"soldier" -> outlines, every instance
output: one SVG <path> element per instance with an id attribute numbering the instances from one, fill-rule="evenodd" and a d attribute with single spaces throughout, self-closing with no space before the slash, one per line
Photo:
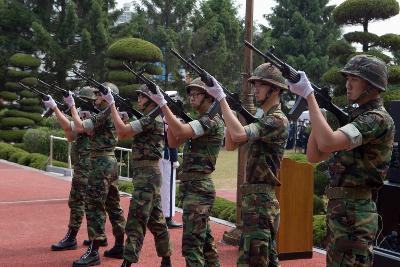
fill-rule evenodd
<path id="1" fill-rule="evenodd" d="M 157 105 L 150 99 L 146 85 L 142 85 L 137 91 L 138 97 L 138 106 L 146 115 L 141 118 L 130 123 L 124 123 L 118 115 L 113 96 L 110 92 L 102 96 L 110 106 L 112 116 L 117 133 L 120 138 L 124 138 L 133 136 L 132 149 L 133 182 L 134 190 L 132 194 L 127 222 L 125 230 L 127 237 L 123 256 L 124 260 L 121 267 L 128 267 L 133 263 L 137 263 L 139 259 L 139 255 L 142 247 L 147 226 L 154 236 L 155 243 L 158 256 L 162 258 L 161 267 L 172 267 L 170 258 L 172 251 L 166 221 L 162 213 L 160 192 L 161 182 L 161 175 L 158 163 L 160 158 L 162 158 L 163 144 L 163 122 L 161 116 L 158 116 L 154 119 L 147 115 L 151 112 L 159 112 Z"/>
<path id="2" fill-rule="evenodd" d="M 117 141 L 113 132 L 114 129 L 107 102 L 102 99 L 100 92 L 96 89 L 94 92 L 96 97 L 94 104 L 101 112 L 91 118 L 82 121 L 75 107 L 74 100 L 71 93 L 68 97 L 64 98 L 65 101 L 71 109 L 71 113 L 74 120 L 74 128 L 78 133 L 91 132 L 90 143 L 90 168 L 88 181 L 86 207 L 86 213 L 88 228 L 88 232 L 91 243 L 86 252 L 77 260 L 73 262 L 73 267 L 99 265 L 100 261 L 98 250 L 100 243 L 104 241 L 106 237 L 104 231 L 106 210 L 109 216 L 115 238 L 115 243 L 114 247 L 104 252 L 104 256 L 115 258 L 122 258 L 124 237 L 125 219 L 123 215 L 123 211 L 120 206 L 120 198 L 118 188 L 117 161 L 115 157 L 114 151 Z M 118 94 L 118 89 L 114 84 L 107 83 L 103 85 L 111 87 Z"/>
<path id="3" fill-rule="evenodd" d="M 158 87 L 157 94 L 149 93 L 153 100 L 160 106 L 168 124 L 167 134 L 170 147 L 176 147 L 180 144 L 186 141 L 184 147 L 182 168 L 183 172 L 180 178 L 180 195 L 183 207 L 183 226 L 182 253 L 186 261 L 186 266 L 194 267 L 207 266 L 220 266 L 219 259 L 209 223 L 209 217 L 215 198 L 215 189 L 210 174 L 214 171 L 217 158 L 223 137 L 224 125 L 219 113 L 211 119 L 207 113 L 214 101 L 213 97 L 206 92 L 204 83 L 198 78 L 186 87 L 187 95 L 191 105 L 200 115 L 199 119 L 184 124 L 176 117 L 172 113 Z"/>
<path id="4" fill-rule="evenodd" d="M 78 134 L 72 131 L 71 122 L 59 109 L 50 95 L 48 95 L 49 99 L 50 100 L 44 101 L 45 107 L 53 109 L 60 125 L 64 131 L 66 137 L 69 142 L 75 141 L 73 144 L 73 159 L 74 171 L 68 203 L 70 210 L 70 219 L 66 236 L 57 243 L 51 246 L 51 250 L 56 251 L 77 249 L 77 244 L 76 237 L 81 225 L 83 217 L 85 213 L 85 202 L 86 190 L 89 172 L 89 158 L 90 148 L 89 135 L 86 133 L 80 133 Z M 93 101 L 95 97 L 92 87 L 82 87 L 78 93 L 80 97 L 89 101 Z M 88 111 L 80 110 L 79 114 L 82 119 L 86 119 L 90 118 L 92 114 Z M 99 245 L 102 246 L 107 246 L 107 238 Z M 84 240 L 85 245 L 90 245 L 90 240 Z"/>
<path id="5" fill-rule="evenodd" d="M 349 123 L 335 131 L 328 124 L 320 110 L 311 86 L 304 72 L 300 72 L 301 78 L 297 83 L 288 83 L 292 92 L 306 99 L 309 107 L 312 129 L 308 144 L 307 155 L 309 162 L 319 162 L 326 159 L 333 152 L 333 156 L 329 161 L 330 183 L 326 190 L 328 199 L 327 218 L 328 239 L 327 250 L 327 267 L 348 266 L 373 266 L 372 246 L 378 227 L 378 216 L 375 203 L 372 199 L 372 192 L 382 186 L 385 177 L 390 163 L 394 132 L 394 122 L 381 103 L 380 93 L 386 91 L 387 81 L 387 69 L 384 63 L 375 57 L 364 55 L 357 55 L 350 59 L 341 72 L 346 78 L 347 99 L 355 108 L 349 113 Z"/>
<path id="6" fill-rule="evenodd" d="M 241 186 L 242 198 L 242 221 L 243 225 L 239 248 L 239 257 L 237 263 L 239 267 L 250 266 L 264 267 L 271 266 L 280 266 L 276 246 L 276 235 L 278 230 L 280 210 L 278 201 L 275 194 L 276 187 L 280 185 L 278 175 L 288 136 L 288 121 L 281 109 L 280 98 L 283 91 L 288 90 L 280 71 L 270 64 L 265 63 L 257 67 L 248 81 L 254 85 L 254 91 L 255 99 L 261 107 L 264 113 L 258 121 L 245 126 L 241 124 L 228 105 L 223 90 L 213 77 L 214 86 L 205 89 L 219 101 L 227 129 L 225 145 L 227 150 L 233 150 L 246 141 L 249 149 L 246 170 L 246 182 Z"/>

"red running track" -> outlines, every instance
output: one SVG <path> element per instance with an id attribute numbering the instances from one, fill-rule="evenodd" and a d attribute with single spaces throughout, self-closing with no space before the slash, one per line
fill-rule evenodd
<path id="1" fill-rule="evenodd" d="M 86 247 L 80 245 L 87 236 L 85 220 L 78 235 L 78 250 L 56 252 L 50 251 L 50 245 L 61 239 L 65 234 L 68 222 L 69 210 L 67 202 L 70 186 L 69 181 L 44 172 L 10 163 L 0 160 L 0 266 L 4 267 L 13 266 L 52 266 L 72 266 L 72 261 L 79 258 L 86 251 Z M 160 260 L 157 256 L 154 247 L 154 242 L 151 234 L 148 230 L 141 254 L 139 263 L 134 266 L 158 267 Z M 217 242 L 217 246 L 221 261 L 221 266 L 236 266 L 237 248 Z M 171 229 L 170 233 L 174 249 L 172 261 L 174 267 L 185 266 L 184 259 L 181 255 L 181 229 Z M 282 267 L 294 267 L 307 266 L 320 267 L 325 266 L 325 260 L 323 255 L 315 253 L 313 259 L 307 260 L 286 261 L 282 262 Z M 212 222 L 212 230 L 216 240 L 221 240 L 224 232 L 231 229 L 227 226 Z M 101 266 L 120 266 L 121 260 L 102 258 Z M 110 246 L 114 244 L 110 225 L 107 221 L 106 230 Z M 121 203 L 126 215 L 129 207 L 129 198 L 121 197 Z M 175 220 L 181 221 L 181 214 L 177 213 Z M 101 248 L 101 254 L 105 248 Z"/>

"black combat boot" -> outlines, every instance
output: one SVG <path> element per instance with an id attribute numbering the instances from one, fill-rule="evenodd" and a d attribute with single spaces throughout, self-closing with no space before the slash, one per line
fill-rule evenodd
<path id="1" fill-rule="evenodd" d="M 171 261 L 169 256 L 165 257 L 162 257 L 161 266 L 159 267 L 172 267 Z"/>
<path id="2" fill-rule="evenodd" d="M 76 230 L 69 229 L 65 237 L 56 244 L 51 245 L 51 250 L 54 251 L 73 250 L 77 248 L 77 242 L 76 238 L 77 232 Z"/>
<path id="3" fill-rule="evenodd" d="M 95 240 L 89 245 L 89 246 L 87 250 L 80 258 L 80 259 L 73 262 L 73 267 L 82 267 L 98 265 L 100 264 L 100 259 L 98 250 L 99 246 L 99 242 Z"/>
<path id="4" fill-rule="evenodd" d="M 178 228 L 182 228 L 182 224 L 179 223 L 175 221 L 170 217 L 166 217 L 168 218 L 164 218 L 166 219 L 167 227 L 170 229 Z"/>
<path id="5" fill-rule="evenodd" d="M 107 250 L 104 252 L 104 256 L 107 257 L 112 258 L 123 259 L 124 243 L 124 236 L 120 236 L 122 237 L 116 237 L 114 247 L 109 250 Z"/>
<path id="6" fill-rule="evenodd" d="M 124 261 L 122 263 L 121 267 L 131 267 L 131 265 L 132 263 L 124 259 Z"/>
<path id="7" fill-rule="evenodd" d="M 100 247 L 104 247 L 108 246 L 108 244 L 107 237 L 106 239 L 99 241 L 99 245 Z M 88 240 L 84 240 L 83 243 L 84 246 L 89 246 L 91 242 L 91 241 L 87 239 Z"/>

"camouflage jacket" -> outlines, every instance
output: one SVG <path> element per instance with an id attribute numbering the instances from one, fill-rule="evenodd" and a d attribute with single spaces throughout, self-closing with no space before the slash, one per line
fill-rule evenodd
<path id="1" fill-rule="evenodd" d="M 72 144 L 71 153 L 71 159 L 73 163 L 74 164 L 78 162 L 79 158 L 85 157 L 89 157 L 90 151 L 90 136 L 85 133 L 78 133 L 75 140 Z"/>
<path id="2" fill-rule="evenodd" d="M 132 158 L 134 162 L 140 160 L 159 160 L 162 156 L 163 149 L 164 129 L 163 122 L 160 116 L 157 116 L 155 119 L 145 116 L 140 119 L 130 123 L 131 125 L 140 124 L 141 132 L 135 135 L 133 139 L 132 148 Z"/>
<path id="3" fill-rule="evenodd" d="M 107 109 L 95 115 L 91 118 L 83 121 L 83 125 L 86 131 L 92 132 L 90 139 L 90 148 L 91 152 L 103 152 L 105 151 L 110 152 L 114 151 L 117 141 L 114 131 L 115 130 L 114 125 L 112 121 L 111 115 L 111 111 L 108 107 Z"/>
<path id="4" fill-rule="evenodd" d="M 190 123 L 200 124 L 202 129 L 202 134 L 195 138 L 189 140 L 184 144 L 182 169 L 184 173 L 191 172 L 197 172 L 207 174 L 212 173 L 215 169 L 215 165 L 221 147 L 224 134 L 224 124 L 220 115 L 218 114 L 212 119 L 209 118 L 207 114 L 204 114 L 197 120 Z"/>
<path id="5" fill-rule="evenodd" d="M 343 131 L 351 140 L 351 145 L 350 149 L 336 152 L 329 162 L 330 185 L 334 187 L 338 186 L 345 187 L 359 187 L 378 188 L 383 184 L 383 180 L 387 173 L 391 157 L 395 129 L 393 120 L 383 106 L 381 100 L 373 100 L 361 106 L 353 111 L 350 115 L 350 123 L 339 129 Z M 354 134 L 352 137 L 352 132 L 358 133 L 358 130 L 360 134 Z"/>
<path id="6" fill-rule="evenodd" d="M 249 149 L 246 170 L 246 182 L 253 184 L 263 184 L 280 185 L 278 175 L 286 144 L 288 137 L 288 120 L 282 111 L 280 105 L 278 105 L 273 107 L 267 112 L 256 122 L 245 126 L 245 130 L 248 137 L 248 141 Z"/>

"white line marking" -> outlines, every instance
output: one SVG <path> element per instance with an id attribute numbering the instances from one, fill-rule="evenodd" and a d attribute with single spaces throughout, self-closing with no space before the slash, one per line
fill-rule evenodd
<path id="1" fill-rule="evenodd" d="M 61 199 L 52 199 L 36 200 L 29 200 L 13 201 L 0 201 L 0 204 L 15 204 L 32 203 L 48 202 L 61 201 L 68 201 L 68 198 L 63 198 Z"/>

